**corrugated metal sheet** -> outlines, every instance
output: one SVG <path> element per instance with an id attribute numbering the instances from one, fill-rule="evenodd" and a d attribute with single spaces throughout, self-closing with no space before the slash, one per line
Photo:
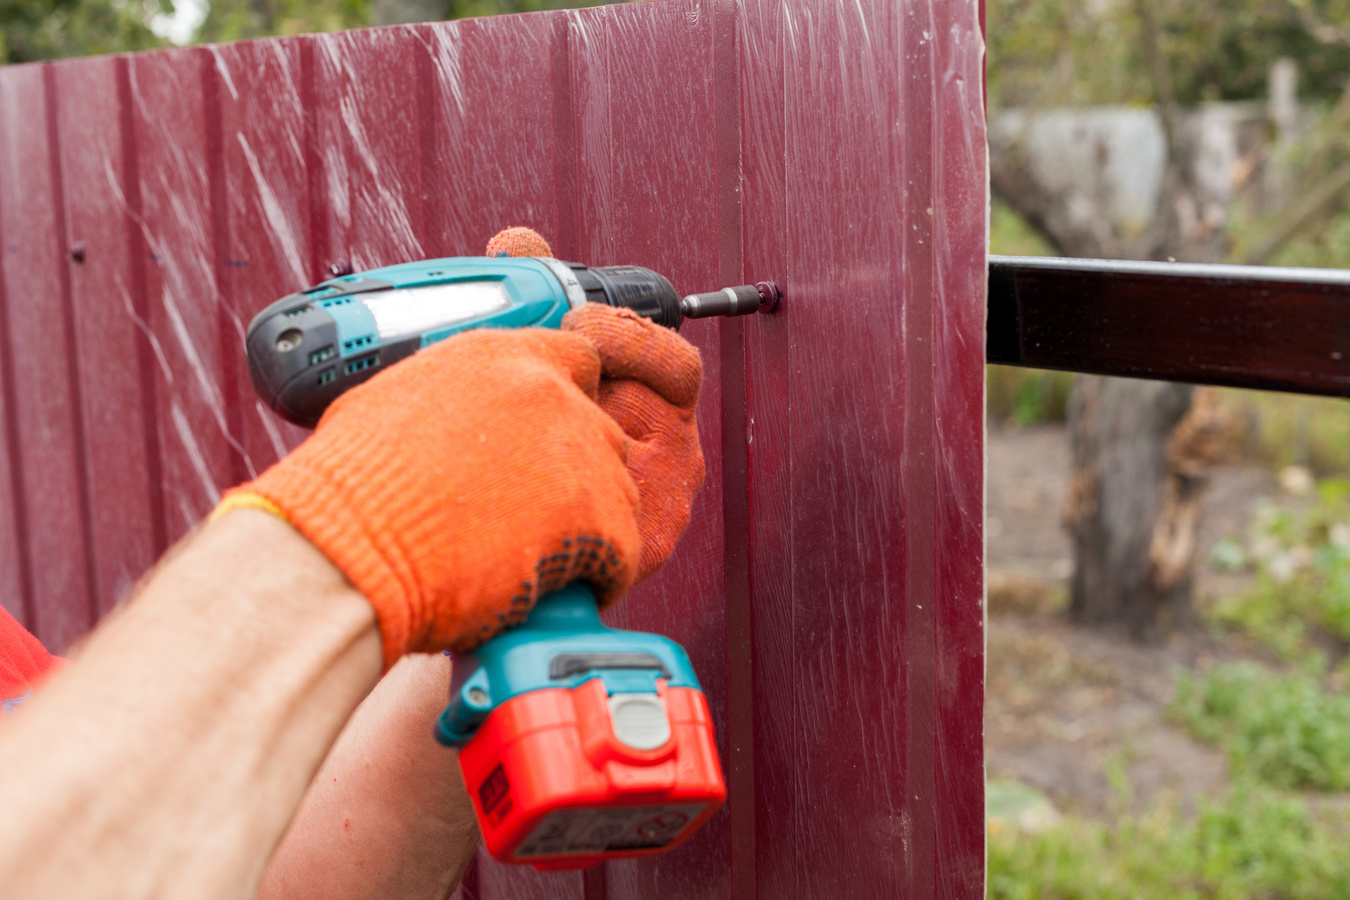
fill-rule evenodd
<path id="1" fill-rule="evenodd" d="M 272 299 L 320 279 L 338 259 L 363 269 L 418 257 L 477 253 L 500 226 L 528 223 L 550 237 L 559 256 L 595 264 L 636 263 L 664 272 L 684 292 L 773 276 L 789 295 L 775 317 L 689 323 L 684 332 L 703 349 L 709 375 L 699 415 L 710 472 L 690 529 L 670 565 L 613 615 L 624 624 L 670 633 L 690 650 L 714 709 L 731 788 L 730 806 L 682 850 L 648 862 L 615 864 L 585 875 L 536 875 L 481 861 L 460 892 L 470 898 L 980 897 L 983 888 L 982 395 L 986 188 L 978 5 L 934 0 L 669 0 L 576 11 L 403 27 L 0 69 L 0 600 L 55 649 L 65 648 L 120 598 L 160 552 L 202 518 L 224 488 L 260 470 L 304 436 L 257 405 L 247 381 L 241 339 L 250 316 Z"/>

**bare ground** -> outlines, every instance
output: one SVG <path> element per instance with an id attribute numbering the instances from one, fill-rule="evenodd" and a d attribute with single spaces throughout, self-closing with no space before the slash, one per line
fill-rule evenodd
<path id="1" fill-rule="evenodd" d="M 986 519 L 989 602 L 986 714 L 986 759 L 989 778 L 1013 778 L 1045 792 L 1060 810 L 1107 818 L 1125 808 L 1140 812 L 1161 802 L 1175 802 L 1183 811 L 1193 808 L 1196 798 L 1221 792 L 1228 781 L 1221 752 L 1195 741 L 1166 716 L 1180 672 L 1246 653 L 1251 649 L 1197 630 L 1174 636 L 1160 645 L 1138 645 L 1121 634 L 1106 634 L 1072 626 L 1062 614 L 1064 592 L 1072 566 L 1069 542 L 1059 523 L 1070 456 L 1063 427 L 1001 429 L 991 424 L 989 432 Z M 1227 535 L 1245 534 L 1254 501 L 1278 491 L 1269 471 L 1249 466 L 1223 466 L 1213 472 L 1201 534 L 1197 602 L 1243 587 L 1241 577 L 1219 573 L 1202 564 L 1214 543 Z"/>

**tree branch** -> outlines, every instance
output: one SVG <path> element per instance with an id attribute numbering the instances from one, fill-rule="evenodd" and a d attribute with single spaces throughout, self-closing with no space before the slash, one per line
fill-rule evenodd
<path id="1" fill-rule="evenodd" d="M 1176 105 L 1169 66 L 1162 44 L 1162 35 L 1152 0 L 1136 0 L 1135 7 L 1140 24 L 1143 47 L 1151 70 L 1155 98 L 1158 104 L 1168 152 L 1169 164 L 1180 158 L 1179 137 L 1180 115 Z"/>
<path id="2" fill-rule="evenodd" d="M 1263 265 L 1280 249 L 1310 223 L 1333 211 L 1346 191 L 1350 188 L 1350 161 L 1340 166 L 1317 187 L 1304 195 L 1287 209 L 1261 242 L 1243 259 L 1246 265 Z"/>

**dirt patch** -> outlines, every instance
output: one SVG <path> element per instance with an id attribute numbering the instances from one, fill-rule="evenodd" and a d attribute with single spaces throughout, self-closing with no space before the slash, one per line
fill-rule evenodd
<path id="1" fill-rule="evenodd" d="M 1166 716 L 1178 675 L 1201 657 L 1225 653 L 1200 636 L 1181 637 L 1153 647 L 1134 644 L 1124 637 L 1100 635 L 1068 624 L 1060 614 L 993 614 L 989 622 L 986 710 L 986 759 L 990 777 L 1014 778 L 1046 792 L 1061 809 L 1104 818 L 1124 805 L 1135 812 L 1150 808 L 1168 796 L 1189 810 L 1198 797 L 1214 794 L 1227 782 L 1223 754 L 1192 739 Z M 1125 777 L 1113 787 L 1112 775 Z"/>
<path id="2" fill-rule="evenodd" d="M 1071 571 L 1071 547 L 1060 521 L 1070 463 L 1068 441 L 1063 426 L 1005 429 L 990 425 L 987 441 L 986 535 L 989 573 L 1030 576 L 1054 583 L 1066 581 Z"/>
<path id="3" fill-rule="evenodd" d="M 1166 714 L 1180 673 L 1219 660 L 1242 658 L 1251 648 L 1201 631 L 1184 632 L 1156 645 L 1133 644 L 1125 635 L 1084 630 L 1068 623 L 1061 610 L 1072 565 L 1070 544 L 1060 522 L 1069 465 L 1068 442 L 1063 427 L 1005 429 L 989 427 L 986 519 L 989 602 L 986 713 L 986 758 L 989 777 L 1015 779 L 1045 792 L 1060 809 L 1105 819 L 1126 808 L 1136 813 L 1170 801 L 1183 811 L 1193 809 L 1197 799 L 1221 792 L 1228 781 L 1223 754 L 1194 740 Z M 1278 493 L 1273 475 L 1251 465 L 1214 468 L 1201 525 L 1197 601 L 1244 588 L 1246 577 L 1222 572 L 1204 564 L 1214 544 L 1225 537 L 1246 535 L 1256 500 Z"/>

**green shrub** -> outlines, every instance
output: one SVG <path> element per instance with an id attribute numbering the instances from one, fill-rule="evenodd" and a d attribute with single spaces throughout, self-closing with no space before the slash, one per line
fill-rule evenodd
<path id="1" fill-rule="evenodd" d="M 1304 802 L 1239 785 L 1226 800 L 1203 807 L 1192 822 L 1174 818 L 1164 809 L 1140 818 L 1127 817 L 1111 827 L 1075 819 L 1034 834 L 1013 829 L 991 829 L 988 848 L 988 897 L 994 900 L 1139 900 L 1143 898 L 1238 900 L 1337 900 L 1350 896 L 1350 853 L 1345 853 L 1345 816 L 1334 813 L 1311 814 Z"/>
<path id="2" fill-rule="evenodd" d="M 1172 712 L 1197 738 L 1224 748 L 1233 772 L 1240 777 L 1251 776 L 1272 787 L 1339 791 L 1350 789 L 1350 696 L 1324 690 L 1318 679 L 1307 675 L 1277 675 L 1252 664 L 1219 665 L 1200 679 L 1188 674 L 1180 680 Z"/>

